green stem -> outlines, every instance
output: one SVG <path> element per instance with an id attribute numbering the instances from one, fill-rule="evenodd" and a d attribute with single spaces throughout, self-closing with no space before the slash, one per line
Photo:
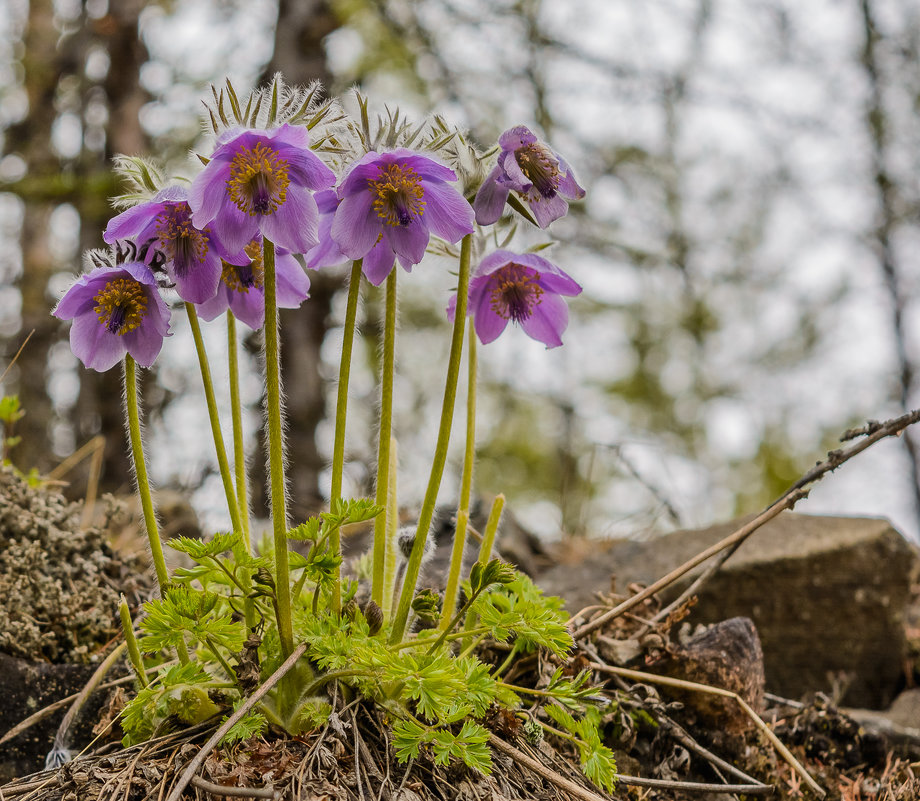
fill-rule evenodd
<path id="1" fill-rule="evenodd" d="M 335 671 L 331 671 L 321 675 L 312 682 L 302 693 L 302 697 L 309 697 L 315 694 L 315 692 L 328 682 L 344 678 L 359 677 L 372 677 L 375 675 L 372 671 L 357 669 L 343 669 Z"/>
<path id="2" fill-rule="evenodd" d="M 499 494 L 494 500 L 489 515 L 480 548 L 478 561 L 487 564 L 491 561 L 493 549 L 498 527 L 503 509 L 505 498 L 504 494 Z"/>
<path id="3" fill-rule="evenodd" d="M 238 532 L 242 531 L 233 478 L 225 449 L 211 373 L 196 309 L 192 303 L 186 301 L 185 306 L 197 353 L 206 400 L 214 445 L 233 531 Z"/>
<path id="4" fill-rule="evenodd" d="M 493 677 L 498 677 L 508 669 L 517 655 L 519 650 L 516 642 L 512 647 L 512 648 L 507 657 L 496 669 L 493 673 Z"/>
<path id="5" fill-rule="evenodd" d="M 248 487 L 242 419 L 242 410 L 240 394 L 238 348 L 236 329 L 236 318 L 229 308 L 226 313 L 228 340 L 228 365 L 234 450 L 234 467 L 236 479 L 236 491 L 239 516 L 247 552 L 252 553 L 251 535 L 249 515 Z"/>
<path id="6" fill-rule="evenodd" d="M 143 661 L 134 631 L 133 622 L 130 615 L 130 610 L 123 594 L 120 599 L 119 607 L 119 611 L 123 632 L 125 636 L 130 661 L 136 675 L 138 681 L 141 687 L 147 687 L 149 683 L 147 679 Z"/>
<path id="7" fill-rule="evenodd" d="M 129 434 L 137 488 L 141 503 L 148 540 L 161 597 L 169 583 L 169 579 L 158 528 L 146 466 L 141 430 L 137 385 L 136 364 L 132 356 L 126 354 L 124 362 L 124 373 L 126 408 Z"/>
<path id="8" fill-rule="evenodd" d="M 237 678 L 236 673 L 226 660 L 220 653 L 216 644 L 211 637 L 206 637 L 205 641 L 208 647 L 214 656 L 221 665 L 232 682 Z"/>
<path id="9" fill-rule="evenodd" d="M 349 289 L 343 333 L 343 340 L 337 394 L 336 415 L 330 497 L 330 509 L 341 499 L 344 464 L 344 449 L 349 379 L 359 296 L 362 260 L 353 261 Z M 332 594 L 333 611 L 339 614 L 341 607 L 340 568 L 336 566 Z M 337 527 L 330 537 L 330 547 L 333 554 L 338 555 L 341 551 L 339 531 Z"/>
<path id="10" fill-rule="evenodd" d="M 263 237 L 263 252 L 265 319 L 264 329 L 267 411 L 267 439 L 275 566 L 276 613 L 282 654 L 286 659 L 293 651 L 293 633 L 291 609 L 289 563 L 288 559 L 286 491 L 284 469 L 284 445 L 281 403 L 279 338 L 278 312 L 276 298 L 275 251 L 273 242 Z"/>
<path id="11" fill-rule="evenodd" d="M 414 544 L 408 561 L 398 606 L 391 633 L 390 642 L 399 642 L 404 636 L 412 598 L 416 584 L 446 461 L 457 389 L 466 319 L 468 298 L 471 248 L 471 235 L 466 235 L 462 241 L 461 247 L 455 315 L 438 438 L 427 489 L 420 512 Z"/>
<path id="12" fill-rule="evenodd" d="M 386 539 L 385 564 L 382 602 L 381 606 L 385 621 L 390 619 L 391 613 L 395 580 L 397 569 L 398 553 L 397 540 L 399 527 L 398 522 L 397 468 L 398 464 L 397 452 L 398 448 L 396 439 L 391 436 L 389 455 L 388 491 L 387 500 L 386 525 L 385 535 Z"/>
<path id="13" fill-rule="evenodd" d="M 447 629 L 450 623 L 451 615 L 455 608 L 459 588 L 461 571 L 465 548 L 470 505 L 473 469 L 475 456 L 476 397 L 477 377 L 477 359 L 475 330 L 471 325 L 469 329 L 468 344 L 468 380 L 466 430 L 466 443 L 462 473 L 460 495 L 451 559 L 442 607 L 440 629 Z"/>
<path id="14" fill-rule="evenodd" d="M 125 402 L 128 421 L 128 428 L 138 493 L 140 497 L 148 540 L 161 597 L 165 596 L 165 591 L 169 583 L 169 578 L 159 533 L 148 477 L 141 433 L 139 405 L 137 389 L 136 363 L 130 355 L 126 354 L 124 361 Z M 181 663 L 186 665 L 189 661 L 188 651 L 184 642 L 180 642 L 177 652 Z"/>
<path id="15" fill-rule="evenodd" d="M 397 309 L 397 270 L 394 266 L 387 279 L 386 288 L 383 358 L 381 377 L 381 396 L 378 441 L 378 456 L 375 503 L 385 509 L 374 520 L 372 586 L 372 598 L 383 610 L 385 582 L 384 578 L 386 557 L 389 483 L 390 479 L 390 447 L 391 443 Z"/>

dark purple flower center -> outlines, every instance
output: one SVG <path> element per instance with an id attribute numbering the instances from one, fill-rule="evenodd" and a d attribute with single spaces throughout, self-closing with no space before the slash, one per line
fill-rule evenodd
<path id="1" fill-rule="evenodd" d="M 257 215 L 265 216 L 272 214 L 285 202 L 287 188 L 290 182 L 288 171 L 288 163 L 272 149 L 260 141 L 252 148 L 240 147 L 232 159 L 230 167 L 230 177 L 227 183 L 230 198 L 240 210 L 252 216 Z"/>
<path id="2" fill-rule="evenodd" d="M 542 197 L 548 199 L 556 196 L 561 176 L 557 160 L 553 157 L 547 149 L 537 143 L 530 143 L 515 150 L 515 158 L 521 170 L 525 176 L 533 185 Z"/>
<path id="3" fill-rule="evenodd" d="M 376 180 L 368 181 L 368 187 L 374 196 L 373 207 L 379 218 L 389 225 L 405 227 L 411 223 L 413 218 L 422 216 L 425 207 L 424 192 L 420 177 L 410 166 L 396 164 L 391 164 L 380 168 L 380 174 Z"/>
<path id="4" fill-rule="evenodd" d="M 531 268 L 512 262 L 505 265 L 491 275 L 488 288 L 491 298 L 490 304 L 492 311 L 500 317 L 520 323 L 531 317 L 536 306 L 540 304 L 544 290 L 539 284 L 540 274 Z"/>
<path id="5" fill-rule="evenodd" d="M 222 280 L 229 289 L 237 293 L 246 294 L 253 288 L 261 290 L 264 284 L 264 272 L 260 242 L 254 241 L 245 247 L 246 254 L 252 259 L 249 265 L 232 265 L 222 260 Z"/>
<path id="6" fill-rule="evenodd" d="M 195 228 L 190 221 L 191 212 L 187 204 L 167 206 L 157 217 L 156 229 L 160 248 L 173 263 L 178 276 L 185 277 L 191 269 L 200 265 L 207 255 L 209 244 L 208 234 Z"/>
<path id="7" fill-rule="evenodd" d="M 120 278 L 108 282 L 94 297 L 95 305 L 94 310 L 100 323 L 112 334 L 121 335 L 127 334 L 140 326 L 147 312 L 148 297 L 142 284 L 132 279 Z"/>

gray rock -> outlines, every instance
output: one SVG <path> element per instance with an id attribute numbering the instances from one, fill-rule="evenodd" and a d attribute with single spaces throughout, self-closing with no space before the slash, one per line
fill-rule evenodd
<path id="1" fill-rule="evenodd" d="M 909 593 L 909 573 L 917 551 L 885 519 L 824 517 L 784 513 L 754 533 L 703 588 L 690 622 L 716 622 L 734 616 L 748 616 L 755 622 L 763 647 L 768 691 L 794 699 L 814 690 L 828 690 L 841 672 L 849 682 L 844 701 L 851 706 L 885 708 L 894 698 L 902 672 L 905 649 L 904 615 Z M 649 541 L 605 541 L 590 549 L 587 557 L 576 564 L 560 564 L 543 573 L 537 581 L 546 592 L 563 596 L 572 612 L 596 601 L 594 592 L 609 591 L 613 575 L 620 593 L 632 582 L 649 584 L 746 523 L 745 519 L 707 529 L 677 532 Z M 676 596 L 703 568 L 698 568 L 665 593 L 666 599 Z"/>

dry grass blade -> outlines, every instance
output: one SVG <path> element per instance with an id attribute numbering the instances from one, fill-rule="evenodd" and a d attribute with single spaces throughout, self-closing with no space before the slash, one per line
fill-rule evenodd
<path id="1" fill-rule="evenodd" d="M 18 359 L 32 336 L 35 332 L 35 329 L 32 329 L 25 339 L 13 358 L 9 363 L 0 376 L 0 383 L 6 377 L 7 373 L 12 367 Z"/>
<path id="2" fill-rule="evenodd" d="M 721 696 L 734 699 L 787 762 L 821 799 L 826 795 L 824 791 L 760 717 L 737 693 L 720 688 L 679 679 L 617 667 L 591 661 L 588 666 L 595 671 L 639 681 Z"/>

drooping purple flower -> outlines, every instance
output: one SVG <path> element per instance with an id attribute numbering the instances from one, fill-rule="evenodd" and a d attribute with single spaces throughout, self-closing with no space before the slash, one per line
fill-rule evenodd
<path id="1" fill-rule="evenodd" d="M 567 213 L 569 200 L 584 198 L 585 191 L 576 181 L 571 169 L 562 158 L 538 139 L 526 126 L 519 125 L 503 133 L 499 140 L 501 150 L 495 167 L 487 177 L 478 191 L 473 204 L 477 222 L 482 225 L 493 224 L 501 215 L 510 191 L 516 191 L 529 206 L 538 225 L 543 228 Z"/>
<path id="2" fill-rule="evenodd" d="M 131 239 L 143 243 L 152 241 L 165 260 L 164 267 L 182 300 L 199 303 L 216 294 L 221 268 L 221 256 L 229 256 L 212 237 L 209 229 L 198 230 L 192 223 L 187 190 L 179 186 L 171 186 L 162 190 L 150 200 L 128 209 L 110 220 L 103 237 L 107 243 L 112 244 L 118 240 Z"/>
<path id="3" fill-rule="evenodd" d="M 561 296 L 576 296 L 582 291 L 582 287 L 557 266 L 535 254 L 517 254 L 499 249 L 483 259 L 471 277 L 469 288 L 468 314 L 473 316 L 476 333 L 483 344 L 494 341 L 504 330 L 510 321 L 519 324 L 527 335 L 551 348 L 562 345 L 561 336 L 568 324 L 568 308 Z M 448 316 L 453 321 L 456 307 L 456 294 L 449 301 Z"/>
<path id="4" fill-rule="evenodd" d="M 73 321 L 70 333 L 71 350 L 87 367 L 102 372 L 114 367 L 128 352 L 141 367 L 149 367 L 155 360 L 169 331 L 170 310 L 158 292 L 156 279 L 150 268 L 140 261 L 130 261 L 116 266 L 100 266 L 78 277 L 51 313 L 60 319 Z"/>
<path id="5" fill-rule="evenodd" d="M 351 259 L 363 258 L 362 271 L 373 284 L 378 285 L 387 277 L 396 260 L 408 271 L 422 260 L 432 232 L 452 243 L 473 231 L 473 211 L 462 195 L 446 182 L 457 180 L 457 176 L 450 168 L 408 149 L 399 148 L 382 154 L 372 151 L 355 163 L 337 191 L 340 202 L 332 223 L 331 236 L 344 255 Z"/>
<path id="6" fill-rule="evenodd" d="M 333 186 L 335 175 L 309 148 L 309 135 L 305 127 L 284 124 L 274 130 L 236 129 L 227 132 L 218 139 L 218 145 L 204 169 L 193 181 L 189 195 L 193 224 L 199 228 L 209 227 L 229 254 L 237 254 L 260 233 L 277 245 L 295 253 L 305 253 L 317 243 L 317 207 L 312 192 Z"/>
<path id="7" fill-rule="evenodd" d="M 213 320 L 229 308 L 237 318 L 255 331 L 263 327 L 265 311 L 263 252 L 261 239 L 255 239 L 244 250 L 248 259 L 246 264 L 238 265 L 223 261 L 221 278 L 216 296 L 196 306 L 199 316 L 208 321 Z M 277 305 L 282 308 L 297 308 L 308 296 L 310 282 L 302 267 L 287 249 L 275 248 L 276 294 Z"/>

